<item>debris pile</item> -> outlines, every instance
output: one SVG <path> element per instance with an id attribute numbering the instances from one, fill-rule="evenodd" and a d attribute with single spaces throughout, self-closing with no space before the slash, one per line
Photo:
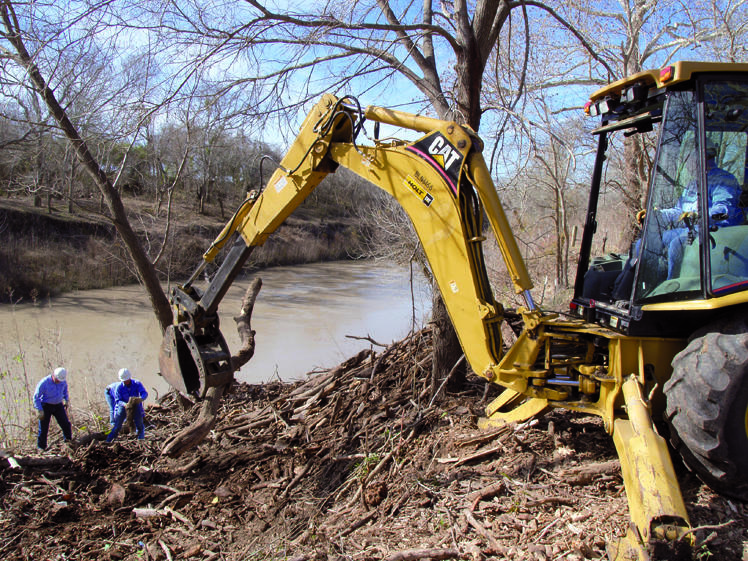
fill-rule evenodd
<path id="1" fill-rule="evenodd" d="M 197 407 L 184 412 L 173 393 L 147 410 L 147 440 L 138 442 L 132 435 L 108 446 L 92 435 L 70 450 L 59 445 L 43 457 L 14 452 L 0 461 L 0 555 L 4 559 L 216 560 L 291 559 L 297 561 L 337 559 L 405 561 L 423 559 L 583 560 L 605 558 L 605 542 L 624 533 L 628 523 L 627 506 L 614 446 L 598 419 L 556 410 L 537 420 L 483 432 L 475 426 L 491 391 L 475 376 L 461 393 L 432 396 L 430 385 L 430 333 L 427 328 L 379 352 L 367 349 L 337 367 L 293 384 L 236 385 L 223 401 L 219 422 L 198 448 L 177 459 L 161 456 L 161 444 L 196 418 Z M 745 559 L 747 506 L 716 496 L 685 472 L 680 479 L 701 550 L 719 559 Z"/>

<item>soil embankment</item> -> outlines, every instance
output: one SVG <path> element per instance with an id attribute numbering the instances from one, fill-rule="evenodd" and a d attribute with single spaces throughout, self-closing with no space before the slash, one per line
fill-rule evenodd
<path id="1" fill-rule="evenodd" d="M 0 302 L 43 299 L 63 292 L 125 285 L 138 282 L 124 246 L 119 240 L 114 227 L 100 212 L 98 204 L 93 201 L 78 202 L 74 214 L 69 214 L 63 202 L 49 209 L 33 207 L 31 199 L 0 199 Z M 154 260 L 159 253 L 168 231 L 168 241 L 164 252 L 157 264 L 157 270 L 164 280 L 189 277 L 201 259 L 203 253 L 222 229 L 228 217 L 210 214 L 200 215 L 188 207 L 175 206 L 168 216 L 164 211 L 154 215 L 152 204 L 129 199 L 130 222 Z M 343 215 L 323 220 L 305 219 L 302 211 L 298 217 L 290 217 L 268 241 L 251 255 L 247 268 L 259 268 L 353 258 L 361 257 L 361 239 L 356 222 Z"/>
<path id="2" fill-rule="evenodd" d="M 475 378 L 460 395 L 448 394 L 431 404 L 426 383 L 430 369 L 430 333 L 426 329 L 381 352 L 365 351 L 337 367 L 292 385 L 237 386 L 224 402 L 219 423 L 198 449 L 176 460 L 160 456 L 162 442 L 190 423 L 197 411 L 182 412 L 172 395 L 147 410 L 149 426 L 145 443 L 126 436 L 110 447 L 95 440 L 66 450 L 59 444 L 43 458 L 18 450 L 19 468 L 0 460 L 0 554 L 4 559 L 151 560 L 180 559 L 210 560 L 291 559 L 302 561 L 337 559 L 403 561 L 421 559 L 579 560 L 604 558 L 605 543 L 624 533 L 628 524 L 626 501 L 614 448 L 598 419 L 558 410 L 528 424 L 481 432 L 475 426 L 487 398 L 483 382 Z M 682 487 L 697 539 L 697 559 L 746 560 L 747 506 L 716 495 L 686 473 L 681 474 Z"/>

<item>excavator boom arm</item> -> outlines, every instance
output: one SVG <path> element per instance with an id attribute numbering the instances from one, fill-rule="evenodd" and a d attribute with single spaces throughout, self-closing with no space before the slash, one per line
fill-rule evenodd
<path id="1" fill-rule="evenodd" d="M 531 281 L 480 151 L 482 144 L 472 131 L 455 123 L 371 106 L 361 110 L 347 98 L 341 99 L 326 94 L 307 116 L 296 139 L 261 192 L 250 195 L 204 255 L 204 263 L 212 261 L 220 249 L 233 239 L 233 246 L 205 292 L 201 294 L 190 285 L 203 269 L 203 264 L 186 285 L 174 289 L 172 296 L 176 320 L 170 342 L 162 353 L 162 369 L 175 387 L 201 397 L 209 386 L 225 383 L 226 359 L 209 342 L 219 334 L 216 311 L 219 303 L 254 247 L 262 245 L 328 174 L 342 165 L 392 195 L 410 217 L 428 260 L 467 358 L 475 372 L 489 373 L 502 357 L 501 324 L 504 309 L 494 300 L 483 260 L 483 218 L 485 210 L 508 268 L 516 292 L 524 294 L 529 308 L 535 307 L 530 296 Z M 427 133 L 415 142 L 392 140 L 359 147 L 356 141 L 364 119 Z M 207 353 L 218 374 L 213 376 L 201 356 L 201 342 L 185 347 L 183 339 L 206 330 Z M 195 365 L 185 359 L 188 347 Z"/>

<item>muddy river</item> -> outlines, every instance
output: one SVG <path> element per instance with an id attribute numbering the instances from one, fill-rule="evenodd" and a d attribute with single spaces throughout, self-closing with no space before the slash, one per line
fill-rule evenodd
<path id="1" fill-rule="evenodd" d="M 411 291 L 410 268 L 370 262 L 335 262 L 271 269 L 258 273 L 264 283 L 253 312 L 252 327 L 257 331 L 255 356 L 236 376 L 241 381 L 257 383 L 273 379 L 294 380 L 313 370 L 332 367 L 371 344 L 366 341 L 347 337 L 369 337 L 381 343 L 389 343 L 403 337 L 414 327 L 419 328 L 430 306 L 430 296 L 420 279 Z M 71 293 L 42 304 L 23 304 L 0 306 L 0 413 L 21 407 L 26 398 L 26 386 L 32 392 L 37 381 L 59 364 L 68 368 L 71 399 L 80 407 L 103 401 L 103 388 L 115 379 L 119 368 L 128 367 L 153 395 L 164 393 L 169 387 L 158 374 L 157 357 L 161 334 L 148 300 L 140 286 Z M 236 281 L 220 306 L 222 330 L 231 350 L 238 349 L 239 341 L 232 318 L 238 314 L 242 297 L 251 279 Z"/>

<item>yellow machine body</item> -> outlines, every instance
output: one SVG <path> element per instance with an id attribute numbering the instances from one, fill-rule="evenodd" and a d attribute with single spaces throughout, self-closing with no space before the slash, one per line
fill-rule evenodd
<path id="1" fill-rule="evenodd" d="M 260 193 L 252 193 L 203 257 L 211 262 L 228 240 L 238 234 L 244 247 L 260 246 L 329 173 L 342 165 L 390 194 L 410 217 L 472 371 L 506 390 L 488 407 L 481 426 L 525 419 L 551 408 L 564 408 L 601 417 L 618 450 L 634 529 L 619 543 L 608 549 L 613 559 L 647 559 L 659 543 L 675 549 L 690 543 L 688 518 L 666 443 L 653 428 L 652 417 L 661 415 L 664 406 L 661 388 L 671 374 L 671 358 L 685 347 L 686 339 L 630 336 L 607 326 L 579 319 L 563 319 L 540 310 L 530 297 L 531 280 L 484 160 L 481 141 L 472 130 L 459 124 L 376 107 L 360 108 L 349 99 L 325 95 L 311 110 L 289 150 Z M 505 309 L 494 299 L 483 260 L 484 216 L 497 240 L 515 292 L 525 298 L 525 306 L 519 310 L 525 325 L 516 342 L 505 350 L 500 329 Z M 176 323 L 199 330 L 206 309 L 207 323 L 212 325 L 215 302 L 183 286 L 175 297 Z M 418 141 L 376 140 L 370 146 L 356 144 L 357 129 L 366 120 L 423 132 Z M 595 95 L 597 100 L 626 86 L 622 81 Z M 217 293 L 233 280 L 233 272 L 219 279 Z M 708 305 L 701 302 L 679 302 L 680 307 Z M 165 360 L 177 377 L 173 355 Z M 724 298 L 746 300 L 743 293 Z M 201 359 L 199 349 L 191 354 L 198 363 Z M 202 389 L 213 384 L 205 379 Z M 234 268 L 242 266 L 238 256 Z M 573 384 L 574 393 L 564 389 Z"/>

